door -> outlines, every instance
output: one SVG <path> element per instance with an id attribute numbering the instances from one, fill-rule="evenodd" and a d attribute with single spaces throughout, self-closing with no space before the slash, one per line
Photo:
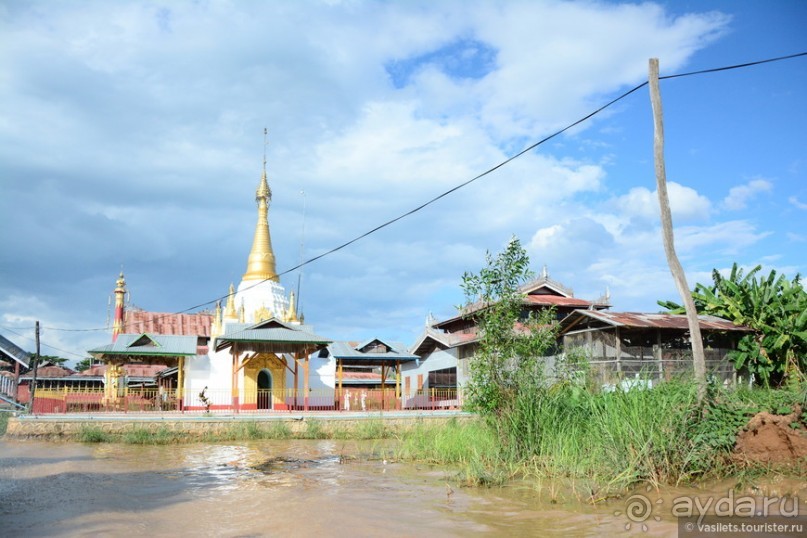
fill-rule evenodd
<path id="1" fill-rule="evenodd" d="M 272 409 L 272 375 L 268 370 L 263 369 L 258 373 L 257 382 L 257 409 Z"/>

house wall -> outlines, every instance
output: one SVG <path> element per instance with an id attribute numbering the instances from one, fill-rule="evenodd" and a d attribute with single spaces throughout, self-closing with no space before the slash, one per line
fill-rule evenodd
<path id="1" fill-rule="evenodd" d="M 595 330 L 565 335 L 563 339 L 564 350 L 567 355 L 574 350 L 578 350 L 585 354 L 589 369 L 594 378 L 603 383 L 612 383 L 621 379 L 639 377 L 644 379 L 667 380 L 679 375 L 692 371 L 692 356 L 690 347 L 680 347 L 685 341 L 680 334 L 669 331 L 658 334 L 656 328 L 646 331 L 634 331 L 631 336 L 633 340 L 642 342 L 647 345 L 628 345 L 624 338 L 620 338 L 618 349 L 615 333 L 610 330 Z M 732 383 L 736 381 L 737 372 L 727 355 L 732 349 L 707 347 L 705 351 L 706 371 L 721 382 Z"/>
<path id="2" fill-rule="evenodd" d="M 228 349 L 220 352 L 212 352 L 206 355 L 192 357 L 185 359 L 185 386 L 183 402 L 186 407 L 197 407 L 203 405 L 198 395 L 207 387 L 205 393 L 215 407 L 229 407 L 232 403 L 232 356 Z M 320 358 L 315 354 L 309 358 L 309 395 L 322 403 L 333 400 L 335 381 L 335 360 L 331 358 Z M 249 401 L 250 395 L 255 393 L 257 380 L 256 365 L 239 369 L 237 376 L 240 404 L 256 403 Z M 294 387 L 294 374 L 287 368 L 270 367 L 276 389 L 286 389 L 287 396 L 291 398 Z M 303 369 L 301 365 L 298 369 L 298 392 L 301 396 L 304 384 Z M 277 381 L 280 375 L 285 376 L 282 383 Z M 293 369 L 293 359 L 289 358 L 289 366 Z M 246 358 L 244 353 L 240 359 Z"/>
<path id="3" fill-rule="evenodd" d="M 461 369 L 459 365 L 457 348 L 451 348 L 447 349 L 435 349 L 421 356 L 420 361 L 408 362 L 401 365 L 402 375 L 402 393 L 404 397 L 414 396 L 417 392 L 419 388 L 428 388 L 428 376 L 429 372 L 453 367 L 457 367 L 458 385 L 464 385 L 466 377 L 461 377 Z M 422 387 L 419 387 L 418 377 L 422 375 Z M 408 393 L 406 388 L 409 387 Z"/>

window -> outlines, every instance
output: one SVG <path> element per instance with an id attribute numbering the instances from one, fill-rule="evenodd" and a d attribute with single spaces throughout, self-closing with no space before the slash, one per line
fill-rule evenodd
<path id="1" fill-rule="evenodd" d="M 457 368 L 455 367 L 429 372 L 428 385 L 431 388 L 457 388 Z"/>

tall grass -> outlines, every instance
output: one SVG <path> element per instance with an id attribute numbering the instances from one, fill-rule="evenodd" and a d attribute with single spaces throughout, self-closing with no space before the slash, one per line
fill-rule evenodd
<path id="1" fill-rule="evenodd" d="M 698 404 L 696 385 L 688 380 L 665 382 L 651 389 L 604 392 L 569 383 L 562 383 L 549 387 L 533 384 L 521 388 L 510 400 L 510 405 L 473 423 L 454 423 L 436 428 L 420 426 L 402 438 L 400 457 L 430 462 L 463 465 L 468 476 L 478 475 L 477 483 L 516 475 L 590 485 L 593 496 L 605 496 L 623 491 L 639 483 L 675 484 L 706 476 L 721 477 L 734 472 L 731 455 L 737 434 L 753 413 L 763 410 L 791 412 L 793 404 L 804 400 L 803 392 L 764 391 L 736 391 L 713 387 L 704 405 Z"/>
<path id="2" fill-rule="evenodd" d="M 0 436 L 4 435 L 7 429 L 8 421 L 10 413 L 5 411 L 0 411 Z"/>

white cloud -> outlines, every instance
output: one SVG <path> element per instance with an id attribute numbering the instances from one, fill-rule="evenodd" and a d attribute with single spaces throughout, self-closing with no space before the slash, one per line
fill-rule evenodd
<path id="1" fill-rule="evenodd" d="M 48 317 L 53 325 L 90 326 L 93 311 L 102 319 L 120 264 L 124 263 L 137 304 L 148 309 L 179 310 L 215 297 L 242 274 L 255 222 L 253 195 L 260 173 L 264 126 L 269 128 L 268 169 L 274 196 L 270 217 L 279 270 L 298 263 L 304 221 L 306 258 L 326 251 L 476 175 L 646 78 L 647 57 L 661 56 L 667 73 L 689 65 L 694 55 L 728 29 L 729 17 L 715 12 L 677 16 L 659 5 L 567 2 L 373 2 L 155 3 L 90 1 L 80 3 L 14 4 L 0 12 L 5 46 L 0 54 L 0 159 L 5 165 L 1 217 L 0 250 L 8 254 L 0 270 L 0 314 Z M 636 169 L 624 173 L 618 166 L 632 158 L 617 153 L 613 132 L 633 136 L 630 123 L 611 124 L 603 113 L 576 131 L 587 130 L 587 140 L 568 132 L 414 215 L 305 268 L 302 291 L 307 319 L 326 335 L 342 338 L 396 335 L 420 328 L 427 311 L 450 312 L 461 272 L 481 268 L 486 250 L 498 251 L 513 233 L 528 243 L 535 265 L 545 263 L 569 285 L 594 295 L 611 282 L 615 297 L 630 297 L 635 306 L 665 285 L 654 192 L 644 187 L 630 188 Z M 669 183 L 673 213 L 685 254 L 744 251 L 768 233 L 749 221 L 716 222 L 706 190 Z M 473 76 L 460 76 L 440 62 L 419 60 L 465 40 L 490 53 L 491 62 Z M 404 84 L 397 85 L 389 66 L 412 63 Z M 62 332 L 56 342 L 85 348 L 86 342 Z M 43 296 L 28 308 L 12 298 Z M 629 114 L 628 105 L 610 115 Z"/>
<path id="2" fill-rule="evenodd" d="M 737 186 L 730 189 L 729 193 L 723 201 L 722 205 L 729 210 L 740 210 L 747 207 L 749 200 L 753 199 L 758 194 L 772 191 L 773 185 L 770 181 L 763 179 L 754 179 L 743 185 Z"/>
<path id="3" fill-rule="evenodd" d="M 807 210 L 807 203 L 804 203 L 799 200 L 796 196 L 791 196 L 788 198 L 788 202 L 795 207 L 802 210 Z"/>
<path id="4" fill-rule="evenodd" d="M 668 196 L 674 223 L 704 220 L 708 218 L 711 211 L 711 203 L 708 198 L 700 194 L 694 189 L 675 182 L 668 182 L 667 186 Z M 626 194 L 615 199 L 614 203 L 623 215 L 644 220 L 659 220 L 659 205 L 657 191 L 650 191 L 644 187 L 634 187 Z"/>

